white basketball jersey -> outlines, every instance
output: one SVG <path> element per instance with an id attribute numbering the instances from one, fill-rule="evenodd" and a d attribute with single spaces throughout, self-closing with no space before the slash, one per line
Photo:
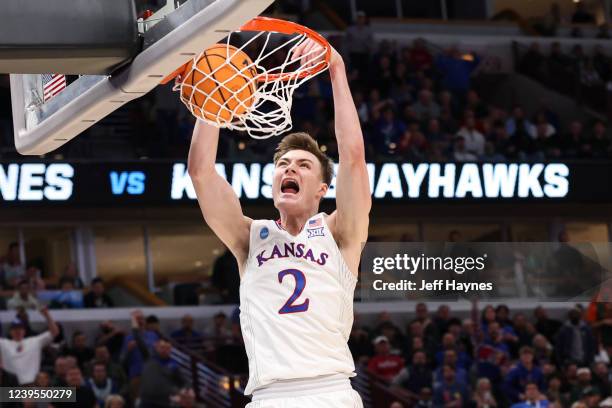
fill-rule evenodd
<path id="1" fill-rule="evenodd" d="M 244 392 L 248 395 L 259 388 L 280 380 L 301 379 L 333 374 L 344 374 L 348 377 L 355 375 L 353 359 L 347 344 L 353 321 L 353 296 L 357 280 L 346 265 L 326 222 L 324 213 L 319 213 L 308 220 L 298 236 L 293 236 L 283 229 L 278 222 L 271 220 L 254 220 L 251 225 L 249 253 L 240 286 L 240 321 L 249 363 L 249 380 Z"/>

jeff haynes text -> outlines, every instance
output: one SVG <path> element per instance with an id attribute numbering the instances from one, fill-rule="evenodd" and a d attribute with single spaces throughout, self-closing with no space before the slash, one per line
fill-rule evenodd
<path id="1" fill-rule="evenodd" d="M 382 280 L 375 280 L 373 283 L 374 290 L 380 291 L 384 291 L 388 290 L 393 291 L 451 291 L 464 292 L 466 293 L 472 291 L 489 291 L 493 290 L 493 284 L 490 282 L 462 282 L 454 280 L 448 280 L 441 279 L 430 281 L 422 280 L 419 282 L 408 280 L 402 280 L 395 282 L 385 282 Z"/>

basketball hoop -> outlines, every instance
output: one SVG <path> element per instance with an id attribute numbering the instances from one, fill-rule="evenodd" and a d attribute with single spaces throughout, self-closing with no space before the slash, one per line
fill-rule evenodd
<path id="1" fill-rule="evenodd" d="M 308 28 L 292 22 L 272 18 L 256 17 L 236 31 L 230 33 L 223 47 L 224 61 L 211 67 L 207 50 L 201 53 L 164 80 L 163 84 L 180 75 L 181 82 L 175 86 L 174 90 L 180 90 L 181 100 L 195 116 L 214 126 L 247 132 L 252 138 L 265 139 L 292 129 L 291 112 L 293 92 L 307 80 L 325 71 L 329 66 L 331 47 L 324 37 Z M 309 38 L 320 45 L 295 58 L 292 53 Z M 231 46 L 232 40 L 244 35 L 251 36 L 238 47 Z M 242 58 L 240 66 L 235 63 L 235 58 Z"/>

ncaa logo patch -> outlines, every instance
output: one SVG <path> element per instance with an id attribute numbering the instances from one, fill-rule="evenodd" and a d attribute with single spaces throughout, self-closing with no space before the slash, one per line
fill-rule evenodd
<path id="1" fill-rule="evenodd" d="M 324 236 L 324 227 L 321 227 L 317 228 L 309 228 L 307 229 L 308 233 L 308 238 L 319 236 Z"/>
<path id="2" fill-rule="evenodd" d="M 267 227 L 263 227 L 260 231 L 260 238 L 262 239 L 266 239 L 269 235 L 269 231 Z"/>

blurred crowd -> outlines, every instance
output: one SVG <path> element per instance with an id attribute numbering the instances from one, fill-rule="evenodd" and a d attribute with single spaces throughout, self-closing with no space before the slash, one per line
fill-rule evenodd
<path id="1" fill-rule="evenodd" d="M 445 303 L 432 312 L 426 303 L 418 303 L 413 311 L 391 315 L 384 311 L 368 324 L 357 315 L 348 341 L 358 370 L 385 387 L 396 400 L 389 408 L 428 407 L 556 407 L 591 408 L 612 406 L 610 360 L 612 356 L 612 304 L 595 302 L 585 307 L 578 305 L 567 310 L 561 319 L 552 318 L 542 305 L 530 311 L 512 311 L 505 304 L 480 306 L 475 301 L 470 314 L 456 313 Z M 169 330 L 162 330 L 159 318 L 136 310 L 131 313 L 129 327 L 105 320 L 94 331 L 76 330 L 66 337 L 62 322 L 55 322 L 47 308 L 39 310 L 47 321 L 46 331 L 37 332 L 32 329 L 26 314 L 18 314 L 8 325 L 7 336 L 0 339 L 0 386 L 34 385 L 42 387 L 55 386 L 75 386 L 80 407 L 128 407 L 138 403 L 140 407 L 177 406 L 188 407 L 197 406 L 191 379 L 173 354 L 173 348 L 192 352 L 233 373 L 246 374 L 248 367 L 240 330 L 237 307 L 230 317 L 219 311 L 213 318 L 196 324 L 192 315 L 185 315 Z"/>
<path id="2" fill-rule="evenodd" d="M 154 315 L 145 316 L 138 310 L 131 312 L 129 329 L 119 326 L 110 321 L 101 322 L 96 332 L 89 333 L 83 330 L 74 330 L 69 337 L 65 336 L 62 324 L 54 321 L 48 309 L 44 307 L 39 310 L 46 320 L 47 328 L 41 332 L 34 331 L 24 314 L 19 314 L 8 324 L 8 336 L 0 339 L 0 386 L 7 387 L 27 386 L 46 387 L 74 387 L 78 407 L 88 408 L 155 407 L 196 407 L 201 405 L 196 402 L 190 376 L 186 376 L 172 356 L 173 342 L 184 343 L 188 339 L 195 340 L 195 332 L 188 332 L 188 319 L 194 320 L 189 316 L 184 317 L 182 327 L 168 336 L 161 333 L 159 319 Z M 9 407 L 54 407 L 73 406 L 74 403 L 48 403 L 27 402 L 3 405 Z M 203 345 L 209 344 L 202 340 Z"/>
<path id="3" fill-rule="evenodd" d="M 442 305 L 432 314 L 426 303 L 419 303 L 412 318 L 404 328 L 395 324 L 388 313 L 381 313 L 374 328 L 363 325 L 357 318 L 351 333 L 349 345 L 357 362 L 367 368 L 369 373 L 387 384 L 414 407 L 583 407 L 612 407 L 610 363 L 612 355 L 612 304 L 595 302 L 585 309 L 578 305 L 568 311 L 565 319 L 559 320 L 550 317 L 547 310 L 542 307 L 535 308 L 532 313 L 512 312 L 506 305 L 488 306 L 479 311 L 475 302 L 471 317 L 462 319 L 454 316 L 449 305 Z M 396 402 L 390 407 L 399 408 L 404 404 Z"/>
<path id="4" fill-rule="evenodd" d="M 567 159 L 609 159 L 611 155 L 610 132 L 606 122 L 598 120 L 568 122 L 544 104 L 535 111 L 527 112 L 520 103 L 507 110 L 485 102 L 471 81 L 482 58 L 474 53 L 466 53 L 453 46 L 443 51 L 422 39 L 416 39 L 412 44 L 397 44 L 384 40 L 377 42 L 364 14 L 358 13 L 356 22 L 348 28 L 343 38 L 332 38 L 332 43 L 343 52 L 350 78 L 350 84 L 362 127 L 369 160 L 490 161 L 533 161 Z M 169 85 L 157 87 L 155 91 L 122 108 L 55 153 L 66 158 L 186 158 L 194 120 Z M 573 93 L 574 78 L 579 78 L 584 89 L 583 96 L 598 106 L 605 106 L 606 86 L 610 79 L 610 59 L 599 45 L 589 56 L 578 43 L 569 53 L 563 51 L 558 43 L 553 43 L 545 56 L 538 43 L 533 43 L 521 56 L 517 69 L 559 91 Z M 334 135 L 332 91 L 329 75 L 323 74 L 309 81 L 294 93 L 292 112 L 294 129 L 311 133 L 333 158 L 337 153 Z M 220 159 L 245 160 L 268 160 L 275 146 L 273 142 L 255 140 L 244 134 L 223 131 L 218 154 Z M 7 119 L 0 118 L 4 146 L 12 144 Z M 4 147 L 0 155 L 11 157 Z"/>
<path id="5" fill-rule="evenodd" d="M 18 243 L 13 242 L 8 245 L 5 255 L 0 256 L 0 310 L 6 308 L 13 310 L 37 310 L 41 305 L 41 300 L 52 309 L 93 308 L 105 308 L 114 306 L 113 301 L 107 293 L 104 280 L 99 277 L 93 279 L 87 288 L 79 276 L 76 266 L 72 263 L 68 264 L 59 276 L 51 276 L 43 278 L 41 269 L 34 263 L 27 264 L 22 261 Z"/>

